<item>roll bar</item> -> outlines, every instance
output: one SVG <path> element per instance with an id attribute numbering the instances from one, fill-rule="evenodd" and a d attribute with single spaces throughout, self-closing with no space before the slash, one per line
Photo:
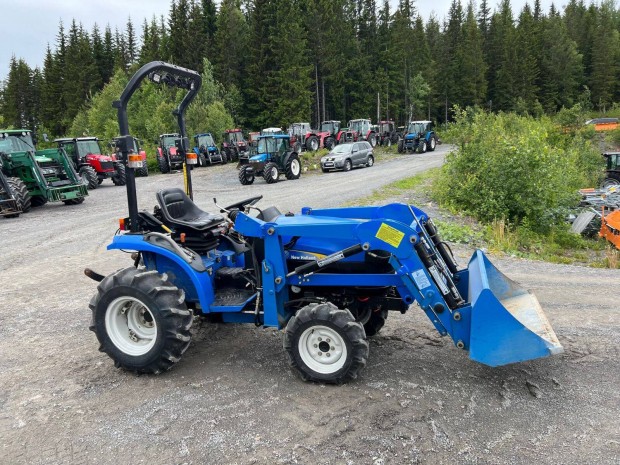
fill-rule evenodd
<path id="1" fill-rule="evenodd" d="M 117 115 L 120 133 L 118 140 L 121 161 L 126 167 L 126 181 L 127 195 L 131 232 L 138 232 L 138 211 L 134 168 L 127 166 L 129 147 L 133 146 L 132 137 L 129 132 L 129 126 L 127 112 L 127 104 L 144 79 L 147 78 L 156 84 L 164 84 L 168 86 L 187 89 L 188 92 L 173 113 L 176 117 L 181 137 L 181 148 L 184 159 L 189 148 L 189 142 L 187 138 L 185 120 L 185 112 L 188 106 L 196 96 L 202 85 L 202 80 L 200 74 L 194 71 L 161 61 L 155 61 L 146 64 L 137 71 L 130 80 L 123 91 L 119 100 L 113 102 L 112 106 L 117 109 Z M 188 188 L 191 194 L 191 170 L 187 169 Z"/>

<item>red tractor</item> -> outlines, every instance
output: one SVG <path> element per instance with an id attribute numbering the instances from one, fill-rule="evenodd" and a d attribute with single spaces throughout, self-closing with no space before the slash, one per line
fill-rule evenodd
<path id="1" fill-rule="evenodd" d="M 338 121 L 331 120 L 322 122 L 320 131 L 315 133 L 306 139 L 306 146 L 310 145 L 314 145 L 314 138 L 316 138 L 319 146 L 331 150 L 336 145 L 345 142 L 345 132 L 340 128 L 341 123 Z"/>
<path id="2" fill-rule="evenodd" d="M 362 140 L 369 142 L 372 147 L 375 147 L 377 143 L 377 133 L 373 130 L 371 122 L 369 119 L 357 119 L 353 120 L 350 120 L 345 134 L 347 142 L 354 142 Z"/>
<path id="3" fill-rule="evenodd" d="M 378 125 L 377 134 L 377 144 L 388 147 L 393 144 L 397 144 L 399 140 L 403 137 L 402 133 L 398 131 L 393 120 L 389 120 L 385 121 L 380 121 Z"/>
<path id="4" fill-rule="evenodd" d="M 80 138 L 63 138 L 55 140 L 59 148 L 64 150 L 82 179 L 83 183 L 91 190 L 97 188 L 106 178 L 110 178 L 115 185 L 122 186 L 126 184 L 125 166 L 121 163 L 116 162 L 115 158 L 108 155 L 104 154 L 99 143 L 99 139 L 95 137 L 82 137 Z"/>
<path id="5" fill-rule="evenodd" d="M 249 149 L 248 145 L 242 133 L 241 129 L 231 129 L 224 132 L 223 137 L 223 142 L 220 151 L 225 153 L 228 160 L 235 161 L 239 161 L 240 157 L 244 158 Z"/>
<path id="6" fill-rule="evenodd" d="M 145 151 L 139 145 L 143 142 L 137 138 L 133 138 L 133 145 L 129 147 L 130 153 L 135 154 L 139 154 L 142 160 L 142 168 L 135 168 L 135 175 L 139 177 L 146 177 L 149 175 L 147 163 L 147 156 Z M 117 143 L 117 139 L 111 140 L 110 146 L 114 151 L 115 155 L 113 155 L 113 158 L 117 159 L 119 158 L 120 150 Z"/>
<path id="7" fill-rule="evenodd" d="M 180 136 L 178 133 L 172 133 L 170 134 L 163 134 L 159 137 L 157 152 L 157 159 L 159 168 L 162 173 L 168 173 L 172 170 L 180 169 L 183 166 L 184 158 L 178 149 L 177 146 Z"/>

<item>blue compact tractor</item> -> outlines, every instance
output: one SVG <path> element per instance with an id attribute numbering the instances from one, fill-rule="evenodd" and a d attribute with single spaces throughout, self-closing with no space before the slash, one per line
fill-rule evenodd
<path id="1" fill-rule="evenodd" d="M 105 277 L 87 269 L 85 274 L 100 282 L 90 304 L 93 330 L 99 341 L 101 350 L 111 357 L 117 366 L 137 373 L 161 373 L 178 362 L 190 344 L 193 318 L 201 315 L 222 323 L 246 323 L 284 329 L 283 344 L 291 367 L 302 379 L 336 384 L 356 378 L 370 356 L 367 339 L 380 331 L 389 314 L 405 314 L 416 300 L 440 334 L 450 336 L 458 349 L 469 353 L 469 358 L 491 366 L 523 361 L 561 352 L 562 348 L 535 297 L 495 269 L 481 250 L 474 253 L 467 267 L 460 270 L 429 216 L 414 206 L 397 203 L 383 206 L 324 209 L 304 208 L 298 213 L 283 213 L 275 206 L 258 207 L 259 195 L 207 212 L 191 201 L 191 182 L 186 182 L 186 189 L 168 188 L 158 191 L 155 212 L 138 211 L 133 170 L 127 159 L 127 147 L 122 147 L 122 159 L 127 165 L 128 218 L 121 220 L 121 229 L 107 249 L 133 251 L 131 264 Z M 129 99 L 146 75 L 156 82 L 168 82 L 189 91 L 176 111 L 182 140 L 186 140 L 183 113 L 202 84 L 198 73 L 158 61 L 143 66 L 129 83 L 116 105 L 123 140 L 130 141 L 126 107 Z"/>
<path id="2" fill-rule="evenodd" d="M 408 152 L 415 152 L 424 153 L 427 151 L 434 151 L 438 142 L 437 136 L 433 128 L 433 123 L 430 121 L 411 121 L 404 136 L 404 138 L 399 140 L 397 148 L 399 153 Z"/>
<path id="3" fill-rule="evenodd" d="M 201 166 L 211 165 L 215 163 L 226 163 L 228 160 L 226 154 L 221 152 L 216 145 L 212 134 L 208 133 L 201 134 L 194 135 L 194 142 L 195 144 L 194 151 L 198 157 L 198 165 Z"/>
<path id="4" fill-rule="evenodd" d="M 247 164 L 240 164 L 238 177 L 241 184 L 246 185 L 252 184 L 257 176 L 262 176 L 269 185 L 278 182 L 280 174 L 284 174 L 287 179 L 292 180 L 298 179 L 301 174 L 301 163 L 297 151 L 290 145 L 290 136 L 281 134 L 266 134 L 258 137 L 256 154 L 250 157 Z"/>

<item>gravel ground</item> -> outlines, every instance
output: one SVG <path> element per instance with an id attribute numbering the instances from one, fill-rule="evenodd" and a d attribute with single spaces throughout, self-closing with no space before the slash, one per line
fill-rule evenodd
<path id="1" fill-rule="evenodd" d="M 81 273 L 86 265 L 104 274 L 131 264 L 126 254 L 104 250 L 126 210 L 125 192 L 107 181 L 80 206 L 47 205 L 13 220 L 1 220 L 0 299 L 0 462 L 10 464 L 68 463 L 110 464 L 127 463 L 197 464 L 210 463 L 321 463 L 384 464 L 417 463 L 509 463 L 616 464 L 620 462 L 620 381 L 618 303 L 620 284 L 618 271 L 595 269 L 492 257 L 497 267 L 536 293 L 566 351 L 562 356 L 493 369 L 471 362 L 446 338 L 440 338 L 422 312 L 414 306 L 406 315 L 391 315 L 383 331 L 370 341 L 370 362 L 357 381 L 340 387 L 301 382 L 287 367 L 280 332 L 246 325 L 195 324 L 193 343 L 175 369 L 160 376 L 137 376 L 114 368 L 112 361 L 99 351 L 95 336 L 87 329 L 90 317 L 86 306 L 97 285 Z M 252 186 L 240 186 L 233 165 L 195 170 L 195 199 L 204 208 L 209 210 L 214 195 L 222 205 L 263 193 L 262 206 L 276 205 L 283 211 L 296 211 L 303 206 L 336 206 L 366 195 L 385 184 L 441 164 L 448 147 L 442 146 L 433 154 L 400 156 L 353 172 L 302 176 L 300 180 L 267 185 L 260 179 Z M 140 208 L 152 208 L 158 188 L 181 184 L 180 174 L 137 179 Z M 456 251 L 462 265 L 472 251 L 460 247 Z"/>

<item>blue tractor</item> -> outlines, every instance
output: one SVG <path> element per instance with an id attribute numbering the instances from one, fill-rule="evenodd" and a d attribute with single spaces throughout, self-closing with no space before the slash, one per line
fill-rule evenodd
<path id="1" fill-rule="evenodd" d="M 238 177 L 241 184 L 246 185 L 252 184 L 257 176 L 262 176 L 268 184 L 274 183 L 278 182 L 280 174 L 284 174 L 287 179 L 292 180 L 299 179 L 301 172 L 301 164 L 298 153 L 290 143 L 290 135 L 269 133 L 264 135 L 260 135 L 257 142 L 256 153 L 248 159 L 247 164 L 240 164 Z"/>
<path id="2" fill-rule="evenodd" d="M 410 152 L 415 152 L 424 153 L 427 151 L 434 151 L 438 142 L 438 138 L 433 128 L 433 123 L 430 121 L 411 121 L 408 126 L 404 138 L 399 140 L 397 148 L 399 153 Z"/>
<path id="3" fill-rule="evenodd" d="M 221 153 L 214 141 L 212 134 L 208 133 L 194 135 L 194 151 L 198 157 L 198 166 L 206 166 L 207 164 L 211 165 L 217 163 L 221 163 L 225 164 L 228 161 L 225 153 Z"/>
<path id="4" fill-rule="evenodd" d="M 166 188 L 158 191 L 156 212 L 138 211 L 133 170 L 128 164 L 127 186 L 129 217 L 121 220 L 122 228 L 107 249 L 133 251 L 131 264 L 105 277 L 87 269 L 85 274 L 100 282 L 89 306 L 92 312 L 91 327 L 100 342 L 100 350 L 110 356 L 118 367 L 138 373 L 159 373 L 174 367 L 190 344 L 192 323 L 196 316 L 208 316 L 211 321 L 252 324 L 284 329 L 283 344 L 290 366 L 302 379 L 328 383 L 341 383 L 356 378 L 368 361 L 369 349 L 367 338 L 379 332 L 390 313 L 407 313 L 415 300 L 441 335 L 450 335 L 458 349 L 468 352 L 471 359 L 492 366 L 524 361 L 563 351 L 535 296 L 506 277 L 493 266 L 481 250 L 474 253 L 467 267 L 460 270 L 427 213 L 405 203 L 381 206 L 323 209 L 304 208 L 298 213 L 281 213 L 275 206 L 257 207 L 262 195 L 244 199 L 210 213 L 195 205 L 186 189 Z M 122 135 L 128 139 L 127 102 L 145 75 L 155 82 L 167 81 L 190 90 L 177 111 L 182 138 L 184 131 L 183 112 L 202 84 L 198 73 L 161 62 L 152 62 L 139 69 L 116 104 Z M 125 146 L 121 160 L 128 159 Z"/>

